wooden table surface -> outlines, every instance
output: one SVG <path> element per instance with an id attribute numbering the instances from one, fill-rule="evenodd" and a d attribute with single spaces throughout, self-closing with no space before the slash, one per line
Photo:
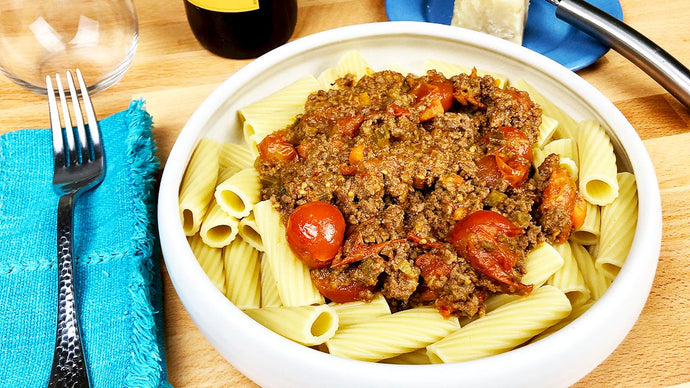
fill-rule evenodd
<path id="1" fill-rule="evenodd" d="M 636 128 L 652 158 L 659 180 L 663 211 L 663 238 L 656 277 L 647 303 L 638 321 L 624 341 L 601 365 L 579 382 L 575 386 L 637 386 L 658 387 L 690 382 L 690 229 L 686 221 L 690 218 L 690 113 L 644 73 L 615 52 L 609 52 L 592 66 L 578 72 L 613 102 Z M 158 156 L 164 162 L 178 134 L 191 114 L 210 92 L 224 80 L 250 61 L 224 59 L 210 54 L 197 43 L 187 24 L 182 0 L 166 1 L 164 8 L 156 0 L 135 0 L 139 18 L 140 34 L 138 50 L 129 70 L 118 84 L 93 98 L 98 115 L 102 118 L 126 108 L 131 99 L 143 97 L 154 120 L 154 135 L 159 147 Z M 195 327 L 180 302 L 163 266 L 166 352 L 169 380 L 175 387 L 242 387 L 254 385 L 214 350 Z M 690 28 L 687 23 L 690 12 L 690 2 L 683 0 L 650 1 L 644 0 L 621 0 L 625 21 L 690 66 Z M 340 26 L 387 20 L 383 0 L 299 0 L 298 22 L 293 39 Z M 46 100 L 22 89 L 4 77 L 0 77 L 0 133 L 23 128 L 48 127 Z"/>

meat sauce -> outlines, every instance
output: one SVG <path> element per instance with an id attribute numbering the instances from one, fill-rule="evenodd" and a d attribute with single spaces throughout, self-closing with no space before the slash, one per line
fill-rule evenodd
<path id="1" fill-rule="evenodd" d="M 538 242 L 563 242 L 581 221 L 583 202 L 569 176 L 560 169 L 558 155 L 549 155 L 541 166 L 533 166 L 532 145 L 537 140 L 542 110 L 523 92 L 510 87 L 499 88 L 493 78 L 470 73 L 447 78 L 434 70 L 420 77 L 382 70 L 356 80 L 351 75 L 338 79 L 330 90 L 313 92 L 293 124 L 270 135 L 259 145 L 260 157 L 255 164 L 263 180 L 262 198 L 271 200 L 280 210 L 286 223 L 295 210 L 308 203 L 321 202 L 336 206 L 345 219 L 342 244 L 333 257 L 310 266 L 312 281 L 327 298 L 335 301 L 370 300 L 377 291 L 384 295 L 394 311 L 422 305 L 435 305 L 444 315 L 471 316 L 484 313 L 484 299 L 495 293 L 528 294 L 533 286 L 521 283 L 525 256 Z"/>

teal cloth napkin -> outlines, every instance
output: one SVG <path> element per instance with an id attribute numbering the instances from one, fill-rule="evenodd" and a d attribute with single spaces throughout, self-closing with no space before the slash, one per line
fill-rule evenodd
<path id="1" fill-rule="evenodd" d="M 160 166 L 155 154 L 156 147 L 151 135 L 152 120 L 141 100 L 130 103 L 129 109 L 100 120 L 106 157 L 106 176 L 100 185 L 82 195 L 76 202 L 74 225 L 75 282 L 85 353 L 93 387 L 165 387 L 167 383 L 162 330 L 162 301 L 154 209 L 156 175 Z M 46 387 L 50 373 L 55 336 L 57 289 L 56 249 L 56 213 L 58 197 L 52 189 L 52 147 L 50 130 L 30 128 L 0 135 L 0 387 Z"/>

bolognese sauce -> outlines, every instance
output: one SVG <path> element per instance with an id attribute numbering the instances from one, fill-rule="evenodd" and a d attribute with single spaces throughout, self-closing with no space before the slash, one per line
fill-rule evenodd
<path id="1" fill-rule="evenodd" d="M 262 199 L 269 199 L 279 208 L 287 227 L 287 238 L 295 254 L 310 267 L 312 282 L 327 299 L 339 302 L 371 299 L 377 291 L 383 294 L 394 311 L 422 305 L 435 305 L 443 315 L 472 316 L 483 313 L 485 299 L 495 293 L 528 294 L 533 286 L 521 282 L 526 254 L 540 242 L 562 242 L 584 217 L 583 203 L 568 172 L 559 167 L 558 155 L 550 155 L 541 166 L 533 166 L 532 145 L 537 140 L 542 111 L 525 92 L 510 87 L 500 88 L 491 76 L 480 77 L 475 72 L 449 77 L 433 70 L 420 77 L 389 71 L 376 72 L 357 80 L 351 75 L 338 79 L 331 89 L 312 93 L 294 123 L 271 134 L 260 143 L 256 166 L 262 178 Z"/>

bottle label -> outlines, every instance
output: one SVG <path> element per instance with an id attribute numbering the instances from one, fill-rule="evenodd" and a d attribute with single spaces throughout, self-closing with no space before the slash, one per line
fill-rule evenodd
<path id="1" fill-rule="evenodd" d="M 259 0 L 186 0 L 198 7 L 212 11 L 233 13 L 236 12 L 244 12 L 256 10 L 260 9 Z"/>

